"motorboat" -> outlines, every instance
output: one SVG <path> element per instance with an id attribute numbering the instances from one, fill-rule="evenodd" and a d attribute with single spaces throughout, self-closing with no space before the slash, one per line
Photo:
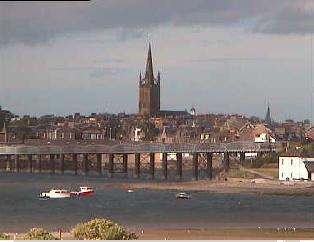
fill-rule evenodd
<path id="1" fill-rule="evenodd" d="M 64 189 L 52 189 L 48 192 L 41 192 L 39 196 L 42 199 L 59 198 L 69 198 L 71 197 L 71 193 L 68 191 Z"/>
<path id="2" fill-rule="evenodd" d="M 95 191 L 92 187 L 82 186 L 84 187 L 80 187 L 80 191 L 76 192 L 71 192 L 71 195 L 80 196 L 91 196 L 95 195 Z"/>
<path id="3" fill-rule="evenodd" d="M 190 199 L 191 197 L 192 196 L 188 193 L 184 192 L 179 192 L 181 193 L 177 193 L 176 196 L 177 199 Z"/>
<path id="4" fill-rule="evenodd" d="M 133 193 L 135 191 L 131 189 L 128 189 L 127 192 L 129 193 Z"/>

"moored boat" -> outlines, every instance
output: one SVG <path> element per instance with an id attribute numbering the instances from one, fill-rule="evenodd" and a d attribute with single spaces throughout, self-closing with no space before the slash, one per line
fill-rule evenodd
<path id="1" fill-rule="evenodd" d="M 83 186 L 85 187 L 80 187 L 80 191 L 76 192 L 71 192 L 71 195 L 82 196 L 91 196 L 95 195 L 95 190 L 91 187 Z"/>
<path id="2" fill-rule="evenodd" d="M 39 196 L 41 199 L 58 198 L 69 198 L 71 197 L 71 193 L 68 191 L 64 189 L 52 189 L 48 192 L 41 192 Z"/>
<path id="3" fill-rule="evenodd" d="M 191 197 L 191 195 L 185 192 L 179 192 L 181 193 L 177 193 L 176 196 L 177 199 L 190 199 Z"/>

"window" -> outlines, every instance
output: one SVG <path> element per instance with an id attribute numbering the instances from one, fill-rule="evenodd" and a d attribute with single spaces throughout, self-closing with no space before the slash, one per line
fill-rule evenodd
<path id="1" fill-rule="evenodd" d="M 290 177 L 292 178 L 292 172 Z"/>
<path id="2" fill-rule="evenodd" d="M 293 159 L 291 159 L 291 167 L 293 164 Z"/>
<path id="3" fill-rule="evenodd" d="M 284 175 L 282 172 L 281 175 L 282 179 Z"/>
<path id="4" fill-rule="evenodd" d="M 284 165 L 284 159 L 282 159 L 282 165 Z"/>

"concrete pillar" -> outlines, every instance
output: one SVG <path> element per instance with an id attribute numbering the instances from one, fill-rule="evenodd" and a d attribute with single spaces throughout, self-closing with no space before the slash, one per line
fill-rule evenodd
<path id="1" fill-rule="evenodd" d="M 115 154 L 111 153 L 109 155 L 109 161 L 108 168 L 109 176 L 112 177 L 113 177 L 114 169 L 114 155 Z"/>
<path id="2" fill-rule="evenodd" d="M 129 154 L 125 153 L 123 155 L 123 162 L 122 167 L 123 171 L 122 171 L 127 179 L 128 175 L 128 155 Z"/>
<path id="3" fill-rule="evenodd" d="M 33 163 L 32 156 L 30 153 L 28 156 L 28 169 L 30 173 L 33 173 Z"/>
<path id="4" fill-rule="evenodd" d="M 86 175 L 88 174 L 88 162 L 89 164 L 88 159 L 88 154 L 86 153 L 84 153 L 83 156 L 82 166 L 83 174 Z"/>
<path id="5" fill-rule="evenodd" d="M 140 153 L 136 153 L 135 156 L 135 162 L 134 173 L 134 177 L 136 178 L 140 178 Z"/>
<path id="6" fill-rule="evenodd" d="M 102 154 L 96 154 L 97 164 L 97 169 L 96 167 L 97 171 L 97 172 L 100 176 L 102 173 Z"/>
<path id="7" fill-rule="evenodd" d="M 226 152 L 224 154 L 224 170 L 227 171 L 229 170 L 230 163 L 229 154 L 230 153 Z"/>
<path id="8" fill-rule="evenodd" d="M 245 152 L 240 152 L 240 164 L 243 165 L 245 160 Z"/>
<path id="9" fill-rule="evenodd" d="M 12 170 L 11 159 L 11 155 L 6 155 L 6 170 L 7 172 L 11 172 Z"/>
<path id="10" fill-rule="evenodd" d="M 74 163 L 74 174 L 77 175 L 78 171 L 78 159 L 77 154 L 72 154 L 72 159 Z"/>
<path id="11" fill-rule="evenodd" d="M 177 180 L 182 180 L 182 153 L 177 153 L 176 156 L 177 160 L 176 165 L 176 176 Z"/>
<path id="12" fill-rule="evenodd" d="M 49 160 L 50 163 L 50 172 L 51 174 L 55 174 L 55 155 L 54 154 L 50 154 L 49 157 L 50 162 Z"/>
<path id="13" fill-rule="evenodd" d="M 155 177 L 155 153 L 150 153 L 150 161 L 149 165 L 150 163 L 149 167 L 151 176 L 151 179 L 154 179 Z"/>
<path id="14" fill-rule="evenodd" d="M 14 154 L 14 169 L 16 173 L 19 173 L 20 169 L 20 164 L 19 155 L 18 154 Z"/>
<path id="15" fill-rule="evenodd" d="M 206 153 L 207 168 L 207 177 L 210 179 L 212 179 L 213 175 L 212 174 L 212 153 Z"/>
<path id="16" fill-rule="evenodd" d="M 65 156 L 66 155 L 62 154 L 60 156 L 60 161 L 61 165 L 60 163 L 60 168 L 61 174 L 64 174 L 65 166 Z"/>
<path id="17" fill-rule="evenodd" d="M 162 179 L 165 180 L 167 179 L 167 167 L 168 169 L 167 164 L 167 153 L 162 153 Z"/>
<path id="18" fill-rule="evenodd" d="M 42 167 L 42 163 L 41 156 L 39 153 L 37 156 L 37 160 L 36 164 L 37 162 L 37 167 L 38 173 L 41 173 Z"/>
<path id="19" fill-rule="evenodd" d="M 199 154 L 197 153 L 193 153 L 193 159 L 192 170 L 193 180 L 198 180 L 198 158 Z"/>

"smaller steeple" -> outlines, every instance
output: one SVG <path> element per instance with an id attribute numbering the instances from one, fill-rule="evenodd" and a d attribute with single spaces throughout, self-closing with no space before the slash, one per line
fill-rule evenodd
<path id="1" fill-rule="evenodd" d="M 272 123 L 271 119 L 270 108 L 268 103 L 267 114 L 266 112 L 265 122 L 270 125 Z"/>

